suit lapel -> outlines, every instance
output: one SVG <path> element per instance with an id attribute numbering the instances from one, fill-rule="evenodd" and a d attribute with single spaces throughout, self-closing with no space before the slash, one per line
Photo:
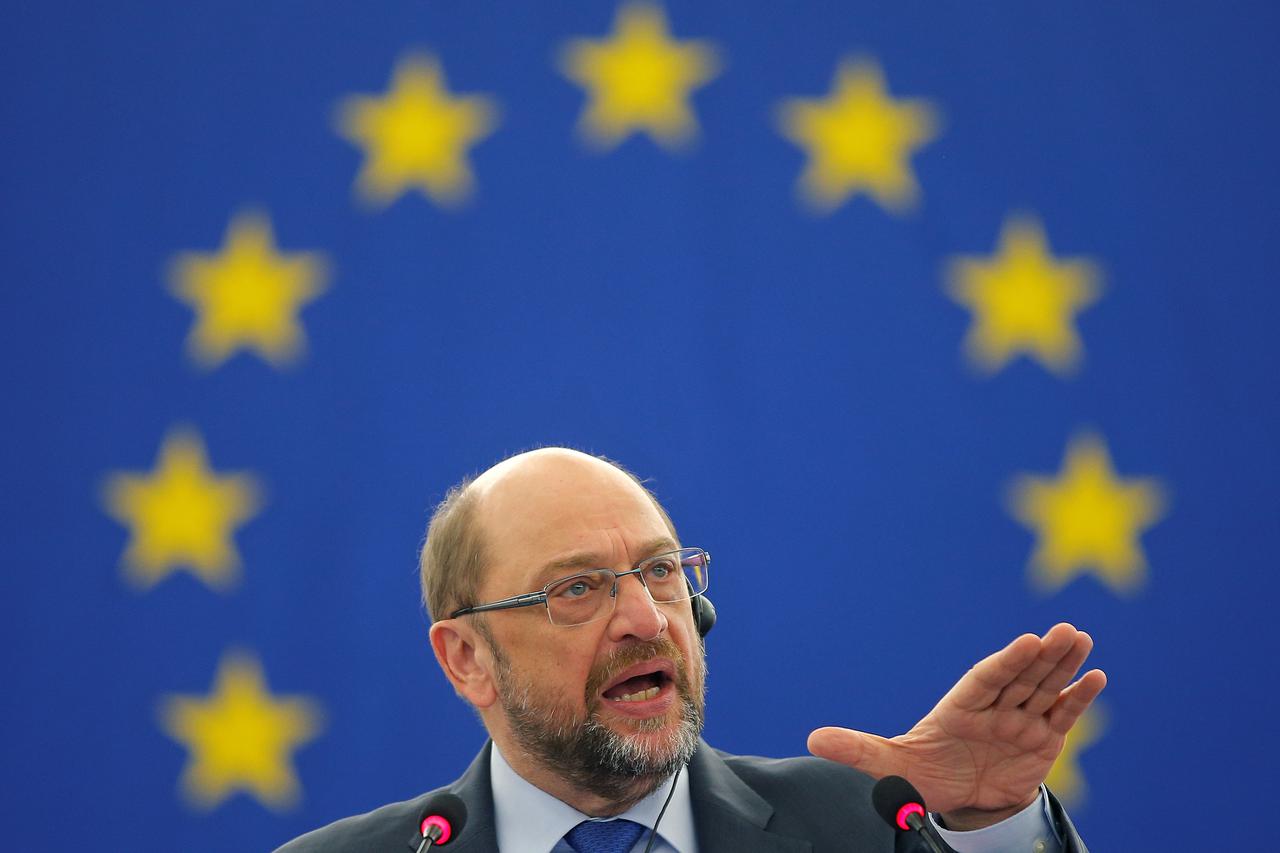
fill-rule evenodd
<path id="1" fill-rule="evenodd" d="M 807 841 L 776 835 L 765 831 L 774 811 L 772 806 L 739 778 L 704 740 L 689 764 L 690 793 L 700 853 L 736 853 L 745 849 L 762 853 L 809 853 L 812 845 Z"/>

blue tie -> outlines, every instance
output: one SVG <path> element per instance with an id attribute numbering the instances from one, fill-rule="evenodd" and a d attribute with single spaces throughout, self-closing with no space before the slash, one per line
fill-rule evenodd
<path id="1" fill-rule="evenodd" d="M 577 853 L 628 853 L 647 828 L 630 820 L 617 819 L 609 821 L 582 821 L 564 837 Z"/>

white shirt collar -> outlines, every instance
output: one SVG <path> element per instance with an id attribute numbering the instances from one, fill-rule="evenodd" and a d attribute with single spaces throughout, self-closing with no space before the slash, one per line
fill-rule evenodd
<path id="1" fill-rule="evenodd" d="M 513 770 L 494 743 L 491 751 L 490 771 L 495 813 L 495 829 L 498 848 L 503 853 L 549 853 L 563 836 L 578 824 L 589 817 L 530 783 Z M 679 775 L 670 803 L 659 827 L 658 836 L 679 853 L 697 853 L 687 769 Z M 671 786 L 665 783 L 620 816 L 647 827 L 652 827 Z M 647 841 L 647 832 L 641 841 Z"/>

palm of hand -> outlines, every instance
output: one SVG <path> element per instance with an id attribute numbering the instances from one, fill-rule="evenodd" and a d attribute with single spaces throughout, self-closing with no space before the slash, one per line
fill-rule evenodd
<path id="1" fill-rule="evenodd" d="M 899 773 L 912 781 L 933 810 L 948 812 L 965 807 L 992 811 L 1029 804 L 1047 775 L 1066 738 L 1052 729 L 1043 715 L 1033 715 L 1019 709 L 986 708 L 976 712 L 951 706 L 946 699 L 908 732 L 889 740 L 904 771 Z"/>
<path id="2" fill-rule="evenodd" d="M 810 735 L 809 746 L 814 754 L 844 763 L 875 776 L 900 775 L 912 780 L 932 810 L 943 812 L 954 828 L 973 828 L 1003 819 L 1031 803 L 1062 747 L 1066 733 L 1107 683 L 1104 673 L 1094 669 L 1074 683 L 1070 683 L 1092 649 L 1092 638 L 1069 625 L 1059 624 L 1042 638 L 1027 634 L 975 665 L 918 724 L 906 733 L 890 739 L 842 728 L 822 728 Z"/>

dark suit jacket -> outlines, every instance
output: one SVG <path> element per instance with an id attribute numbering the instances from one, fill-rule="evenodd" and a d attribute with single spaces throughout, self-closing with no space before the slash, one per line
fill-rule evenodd
<path id="1" fill-rule="evenodd" d="M 870 805 L 871 777 L 841 765 L 812 757 L 776 759 L 729 755 L 702 743 L 689 764 L 689 787 L 700 853 L 835 853 L 916 853 L 917 846 L 911 836 L 893 831 L 875 814 Z M 462 777 L 452 784 L 409 801 L 392 804 L 362 815 L 344 819 L 300 837 L 280 848 L 276 853 L 405 853 L 416 849 L 420 838 L 415 825 L 427 800 L 438 791 L 449 791 L 464 799 L 468 810 L 465 828 L 445 848 L 451 853 L 490 853 L 497 850 L 494 811 L 489 769 L 491 744 L 487 744 Z M 1061 807 L 1051 796 L 1052 811 L 1069 853 L 1088 853 Z"/>

